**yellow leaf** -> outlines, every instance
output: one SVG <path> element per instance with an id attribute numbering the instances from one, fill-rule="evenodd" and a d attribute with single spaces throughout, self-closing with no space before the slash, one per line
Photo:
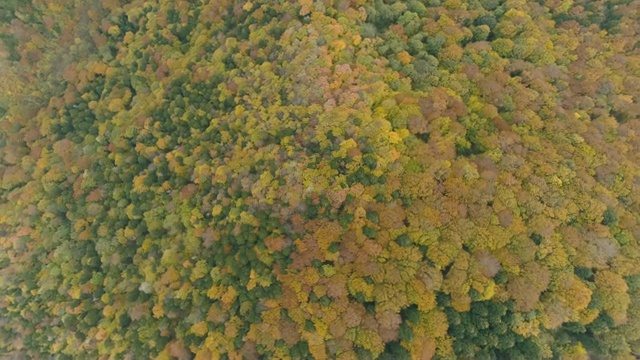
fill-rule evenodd
<path id="1" fill-rule="evenodd" d="M 313 322 L 316 329 L 316 333 L 322 337 L 323 339 L 327 337 L 329 327 L 328 326 L 328 325 L 318 319 L 313 319 Z"/>
<path id="2" fill-rule="evenodd" d="M 412 57 L 408 52 L 404 51 L 400 52 L 402 53 L 397 54 L 397 59 L 403 64 L 408 64 L 412 61 Z"/>
<path id="3" fill-rule="evenodd" d="M 256 274 L 254 270 L 252 269 L 250 272 L 250 277 L 249 281 L 246 286 L 247 290 L 251 290 L 256 287 Z"/>
<path id="4" fill-rule="evenodd" d="M 392 144 L 397 144 L 401 142 L 402 140 L 401 135 L 396 132 L 391 131 L 390 133 L 389 131 L 389 142 Z"/>
<path id="5" fill-rule="evenodd" d="M 492 280 L 487 283 L 487 284 L 482 295 L 481 300 L 488 300 L 492 298 L 495 294 L 495 282 Z"/>
<path id="6" fill-rule="evenodd" d="M 104 307 L 103 311 L 103 315 L 107 318 L 108 318 L 112 317 L 115 313 L 115 309 L 113 306 L 109 305 L 108 305 Z"/>
<path id="7" fill-rule="evenodd" d="M 156 144 L 159 149 L 165 149 L 166 147 L 166 140 L 165 142 L 164 138 L 161 138 L 157 140 Z"/>
<path id="8" fill-rule="evenodd" d="M 227 307 L 231 306 L 232 304 L 235 300 L 238 294 L 236 290 L 231 286 L 229 286 L 224 294 L 221 298 L 222 303 Z"/>
<path id="9" fill-rule="evenodd" d="M 112 100 L 111 100 L 108 105 L 108 110 L 112 112 L 116 112 L 121 111 L 124 107 L 124 103 L 122 99 L 117 98 Z"/>
<path id="10" fill-rule="evenodd" d="M 191 327 L 191 331 L 198 336 L 204 336 L 208 331 L 208 327 L 206 322 L 204 321 L 202 321 L 195 324 Z"/>
<path id="11" fill-rule="evenodd" d="M 345 49 L 346 47 L 346 43 L 342 40 L 337 40 L 332 43 L 332 47 L 333 47 L 335 51 L 341 51 Z"/>
<path id="12" fill-rule="evenodd" d="M 180 278 L 180 274 L 173 268 L 170 268 L 162 275 L 161 280 L 163 284 L 170 284 L 176 281 Z"/>
<path id="13" fill-rule="evenodd" d="M 216 183 L 222 183 L 226 182 L 227 178 L 226 170 L 225 166 L 220 166 L 216 169 L 215 174 L 215 179 Z"/>
<path id="14" fill-rule="evenodd" d="M 156 303 L 152 309 L 153 315 L 156 318 L 160 318 L 164 315 L 164 311 L 162 306 L 160 303 Z"/>
<path id="15" fill-rule="evenodd" d="M 49 2 L 48 4 L 47 2 L 48 9 L 52 12 L 59 12 L 63 10 L 62 6 L 54 2 Z"/>
<path id="16" fill-rule="evenodd" d="M 75 286 L 68 291 L 68 294 L 73 298 L 71 299 L 76 299 L 76 300 L 80 298 L 81 291 L 80 287 L 76 286 Z"/>
<path id="17" fill-rule="evenodd" d="M 302 16 L 308 15 L 311 11 L 313 4 L 312 0 L 300 0 L 299 2 L 301 6 L 300 13 L 301 17 Z"/>
<path id="18" fill-rule="evenodd" d="M 210 351 L 209 351 L 205 349 L 198 349 L 195 354 L 195 356 L 194 360 L 208 360 L 213 359 L 215 358 Z"/>
<path id="19" fill-rule="evenodd" d="M 120 34 L 120 30 L 119 26 L 115 25 L 113 25 L 108 29 L 108 33 L 113 36 L 116 36 Z"/>
<path id="20" fill-rule="evenodd" d="M 214 285 L 207 291 L 207 295 L 210 299 L 215 300 L 219 299 L 219 298 L 221 294 L 221 288 L 218 286 Z"/>

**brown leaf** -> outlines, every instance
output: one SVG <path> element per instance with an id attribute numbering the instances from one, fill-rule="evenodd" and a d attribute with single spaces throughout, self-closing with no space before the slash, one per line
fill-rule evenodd
<path id="1" fill-rule="evenodd" d="M 171 342 L 169 345 L 169 349 L 170 355 L 181 360 L 186 360 L 190 359 L 192 354 L 191 353 L 182 343 L 176 340 L 176 341 Z"/>
<path id="2" fill-rule="evenodd" d="M 134 306 L 129 310 L 129 312 L 130 318 L 135 321 L 140 319 L 145 315 L 147 308 L 146 304 L 138 304 Z"/>

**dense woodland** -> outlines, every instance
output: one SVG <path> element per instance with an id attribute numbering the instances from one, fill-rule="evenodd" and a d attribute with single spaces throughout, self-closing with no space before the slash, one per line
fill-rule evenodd
<path id="1" fill-rule="evenodd" d="M 632 0 L 250 0 L 2 0 L 0 8 L 0 355 L 68 359 L 575 359 L 634 359 L 640 352 L 640 4 Z"/>

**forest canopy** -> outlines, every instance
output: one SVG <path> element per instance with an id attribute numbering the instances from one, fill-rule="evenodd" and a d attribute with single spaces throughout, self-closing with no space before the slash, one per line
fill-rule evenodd
<path id="1" fill-rule="evenodd" d="M 640 348 L 640 2 L 631 0 L 274 0 L 88 0 L 4 0 L 0 8 L 0 356 L 72 359 L 538 359 L 637 358 Z"/>

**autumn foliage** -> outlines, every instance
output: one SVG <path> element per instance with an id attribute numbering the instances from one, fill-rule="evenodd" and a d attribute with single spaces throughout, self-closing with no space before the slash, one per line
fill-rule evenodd
<path id="1" fill-rule="evenodd" d="M 411 0 L 230 1 L 8 0 L 0 14 L 0 353 L 30 358 L 143 359 L 440 359 L 635 358 L 640 346 L 640 2 L 620 0 Z"/>

